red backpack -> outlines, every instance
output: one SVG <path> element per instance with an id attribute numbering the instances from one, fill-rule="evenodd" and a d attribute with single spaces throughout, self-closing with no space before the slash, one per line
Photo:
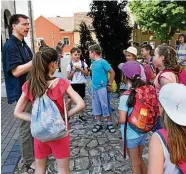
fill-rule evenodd
<path id="1" fill-rule="evenodd" d="M 133 129 L 137 132 L 142 133 L 146 133 L 152 130 L 157 120 L 157 118 L 159 114 L 159 104 L 158 99 L 155 88 L 151 85 L 146 86 L 146 85 L 136 89 L 135 102 L 135 104 L 132 112 L 127 121 Z M 124 95 L 130 95 L 130 92 L 132 91 L 126 91 L 125 90 Z"/>
<path id="2" fill-rule="evenodd" d="M 178 82 L 178 83 L 183 84 L 186 86 L 186 69 L 182 68 L 180 72 L 177 74 Z M 160 84 L 161 75 L 166 72 L 171 72 L 175 74 L 173 70 L 167 69 L 163 70 L 162 70 L 159 75 L 158 78 L 158 83 Z"/>
<path id="3" fill-rule="evenodd" d="M 161 138 L 164 143 L 164 144 L 167 148 L 167 131 L 164 129 L 158 129 L 160 130 L 156 131 Z M 185 162 L 179 163 L 177 167 L 179 168 L 181 173 L 184 174 L 186 174 L 186 160 Z"/>
<path id="4" fill-rule="evenodd" d="M 129 123 L 130 127 L 137 132 L 142 133 L 146 133 L 152 130 L 152 129 L 156 123 L 159 115 L 159 104 L 158 99 L 155 88 L 151 85 L 146 85 L 136 89 L 135 102 L 131 115 L 130 114 L 129 118 L 127 114 L 125 125 L 124 134 L 124 158 L 126 158 L 126 139 L 127 123 Z M 130 95 L 131 91 L 126 91 L 122 94 L 125 95 Z"/>

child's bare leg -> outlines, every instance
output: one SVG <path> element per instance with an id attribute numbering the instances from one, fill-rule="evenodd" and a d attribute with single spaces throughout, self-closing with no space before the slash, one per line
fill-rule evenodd
<path id="1" fill-rule="evenodd" d="M 141 164 L 141 170 L 142 174 L 146 174 L 147 173 L 147 169 L 143 159 L 142 157 L 144 146 L 139 146 L 140 150 Z"/>
<path id="2" fill-rule="evenodd" d="M 141 171 L 141 164 L 140 151 L 139 147 L 135 148 L 130 148 L 126 149 L 128 150 L 129 157 L 131 161 L 132 169 L 132 174 L 142 174 Z"/>
<path id="3" fill-rule="evenodd" d="M 70 174 L 69 165 L 69 158 L 66 158 L 62 159 L 56 159 L 58 167 L 58 170 L 59 174 Z"/>
<path id="4" fill-rule="evenodd" d="M 37 159 L 35 160 L 36 164 L 35 174 L 45 174 L 46 172 L 47 158 L 42 158 L 44 159 Z"/>

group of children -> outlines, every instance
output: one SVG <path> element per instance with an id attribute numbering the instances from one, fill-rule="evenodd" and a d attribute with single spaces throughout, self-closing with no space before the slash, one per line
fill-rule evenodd
<path id="1" fill-rule="evenodd" d="M 122 138 L 124 139 L 124 124 L 130 116 L 136 101 L 136 92 L 139 87 L 152 84 L 157 92 L 155 92 L 159 99 L 160 114 L 154 127 L 156 131 L 160 129 L 160 132 L 154 133 L 150 143 L 148 172 L 149 174 L 162 173 L 171 174 L 175 173 L 186 172 L 186 100 L 186 86 L 178 83 L 179 81 L 179 75 L 181 68 L 177 60 L 177 51 L 171 46 L 163 44 L 158 46 L 155 50 L 153 61 L 150 55 L 151 50 L 150 45 L 144 45 L 141 50 L 142 56 L 146 59 L 141 62 L 145 64 L 141 64 L 136 61 L 136 54 L 137 50 L 133 47 L 130 47 L 124 52 L 126 56 L 127 62 L 118 66 L 121 70 L 123 74 L 124 83 L 127 84 L 127 88 L 132 92 L 128 95 L 123 95 L 120 97 L 119 108 L 119 122 L 121 125 Z M 126 145 L 128 151 L 129 157 L 131 161 L 133 174 L 141 174 L 146 173 L 146 168 L 142 156 L 143 149 L 145 144 L 146 134 L 134 130 L 127 122 Z M 164 127 L 159 123 L 161 118 Z M 160 72 L 156 76 L 156 69 Z M 164 145 L 164 139 L 166 140 Z M 186 79 L 186 72 L 185 77 Z"/>
<path id="2" fill-rule="evenodd" d="M 163 173 L 179 173 L 179 164 L 181 163 L 185 165 L 186 159 L 186 118 L 183 117 L 186 116 L 186 87 L 178 82 L 177 74 L 180 72 L 180 66 L 177 61 L 177 53 L 173 47 L 166 45 L 160 45 L 155 50 L 155 55 L 153 59 L 150 54 L 152 48 L 148 45 L 144 45 L 140 51 L 144 59 L 141 63 L 137 62 L 137 50 L 133 46 L 124 51 L 127 62 L 119 65 L 118 67 L 121 71 L 123 75 L 123 80 L 127 87 L 127 89 L 132 91 L 129 95 L 121 95 L 119 103 L 119 116 L 118 120 L 121 125 L 122 138 L 124 139 L 124 124 L 130 116 L 135 104 L 135 96 L 137 88 L 154 84 L 157 93 L 153 95 L 159 95 L 160 109 L 159 119 L 161 116 L 164 127 L 164 133 L 154 133 L 151 140 L 149 154 L 149 163 L 148 174 Z M 85 97 L 85 89 L 87 81 L 88 71 L 86 62 L 80 60 L 80 50 L 76 48 L 71 49 L 71 60 L 67 68 L 67 75 L 70 82 L 64 79 L 56 80 L 54 73 L 56 71 L 58 56 L 56 51 L 52 48 L 44 48 L 35 55 L 33 59 L 33 67 L 27 82 L 22 87 L 23 92 L 17 104 L 14 112 L 15 116 L 21 119 L 31 121 L 31 114 L 23 112 L 29 100 L 34 103 L 35 98 L 44 94 L 46 90 L 48 95 L 58 108 L 64 119 L 64 108 L 63 97 L 65 93 L 68 95 L 68 118 L 73 115 L 79 113 L 79 119 L 86 121 L 82 111 L 85 107 L 85 102 L 81 99 Z M 102 119 L 107 120 L 107 128 L 110 133 L 114 133 L 115 129 L 113 124 L 111 115 L 110 98 L 109 94 L 111 90 L 111 85 L 115 76 L 115 72 L 106 60 L 102 58 L 101 49 L 97 44 L 89 47 L 89 56 L 92 61 L 92 113 L 95 118 L 96 122 L 92 130 L 93 134 L 103 130 Z M 52 141 L 42 142 L 34 137 L 34 149 L 36 161 L 36 174 L 44 174 L 46 170 L 46 164 L 48 155 L 52 153 L 57 161 L 59 173 L 64 174 L 70 173 L 69 168 L 70 145 L 69 140 L 69 135 Z M 136 131 L 128 124 L 126 134 L 126 144 L 132 167 L 132 174 L 142 174 L 147 173 L 147 169 L 143 160 L 142 155 L 147 135 Z M 166 135 L 165 139 L 168 144 L 163 144 L 163 139 L 160 135 Z M 158 120 L 155 126 L 157 129 L 162 128 Z M 71 107 L 73 101 L 77 105 Z M 156 69 L 160 72 L 156 76 Z M 54 80 L 55 81 L 49 89 L 48 88 Z M 108 71 L 111 77 L 108 80 Z"/>

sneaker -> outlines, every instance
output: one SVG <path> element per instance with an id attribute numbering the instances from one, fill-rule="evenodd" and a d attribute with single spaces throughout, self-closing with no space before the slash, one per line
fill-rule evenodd
<path id="1" fill-rule="evenodd" d="M 79 119 L 84 122 L 88 121 L 87 120 L 84 116 L 80 116 L 79 114 Z"/>

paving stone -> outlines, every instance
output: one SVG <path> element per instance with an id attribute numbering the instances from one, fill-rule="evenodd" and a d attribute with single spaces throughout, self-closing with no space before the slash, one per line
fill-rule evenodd
<path id="1" fill-rule="evenodd" d="M 8 145 L 10 146 L 6 146 L 5 151 L 9 151 L 9 153 L 12 149 L 13 145 Z"/>
<path id="2" fill-rule="evenodd" d="M 92 157 L 91 159 L 92 163 L 92 167 L 100 167 L 101 165 L 101 160 L 99 156 L 95 156 L 97 157 Z"/>
<path id="3" fill-rule="evenodd" d="M 16 165 L 18 163 L 19 159 L 20 158 L 9 158 L 5 161 L 4 165 Z"/>
<path id="4" fill-rule="evenodd" d="M 16 145 L 14 144 L 11 150 L 14 151 L 20 151 L 20 145 Z"/>
<path id="5" fill-rule="evenodd" d="M 14 172 L 15 167 L 17 166 L 15 165 L 6 165 L 8 166 L 3 166 L 1 170 L 1 174 L 4 174 Z"/>
<path id="6" fill-rule="evenodd" d="M 1 159 L 5 159 L 3 160 L 7 159 L 8 156 L 10 152 L 6 151 L 4 151 L 1 156 Z"/>
<path id="7" fill-rule="evenodd" d="M 102 174 L 102 168 L 100 167 L 94 167 L 92 173 L 93 174 Z"/>
<path id="8" fill-rule="evenodd" d="M 87 157 L 82 157 L 84 158 L 79 158 L 75 160 L 75 167 L 78 171 L 79 170 L 87 169 L 89 165 L 89 158 Z"/>
<path id="9" fill-rule="evenodd" d="M 97 140 L 94 140 L 90 141 L 87 145 L 87 147 L 93 148 L 91 147 L 96 147 L 98 144 Z"/>
<path id="10" fill-rule="evenodd" d="M 71 174 L 90 174 L 89 171 L 90 170 L 80 170 L 82 171 L 71 172 Z"/>
<path id="11" fill-rule="evenodd" d="M 10 152 L 8 158 L 19 158 L 20 156 L 20 152 Z"/>
<path id="12" fill-rule="evenodd" d="M 100 154 L 99 150 L 95 149 L 91 149 L 93 150 L 90 150 L 89 154 L 90 152 L 90 156 L 96 156 L 100 155 Z"/>

